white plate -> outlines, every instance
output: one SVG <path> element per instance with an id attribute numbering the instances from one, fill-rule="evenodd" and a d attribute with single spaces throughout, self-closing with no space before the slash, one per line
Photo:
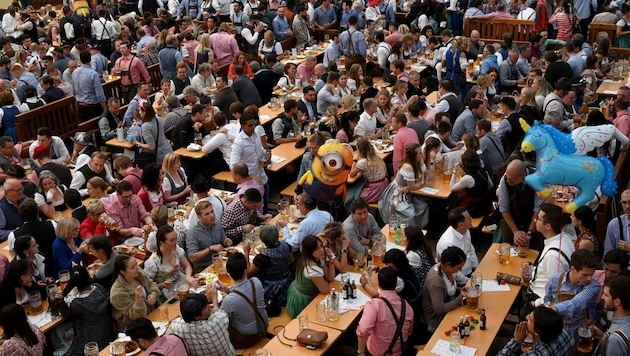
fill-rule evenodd
<path id="1" fill-rule="evenodd" d="M 136 247 L 141 245 L 144 243 L 144 239 L 143 239 L 139 237 L 133 237 L 124 241 L 124 244 L 127 246 L 132 247 Z"/>
<path id="2" fill-rule="evenodd" d="M 154 328 L 155 328 L 158 335 L 158 336 L 162 336 L 166 331 L 166 326 L 164 323 L 160 322 L 152 322 Z"/>
<path id="3" fill-rule="evenodd" d="M 394 144 L 390 145 L 386 148 L 382 150 L 379 150 L 377 149 L 378 152 L 383 153 L 392 152 L 394 149 L 393 145 Z"/>
<path id="4" fill-rule="evenodd" d="M 139 347 L 134 350 L 134 351 L 126 353 L 126 355 L 131 356 L 137 354 L 142 350 Z M 113 355 L 113 349 L 112 351 L 113 344 L 111 344 L 109 348 L 110 353 Z"/>

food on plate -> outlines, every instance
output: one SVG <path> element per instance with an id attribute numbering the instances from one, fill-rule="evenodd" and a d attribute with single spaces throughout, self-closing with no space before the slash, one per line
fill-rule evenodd
<path id="1" fill-rule="evenodd" d="M 138 344 L 134 341 L 127 341 L 125 345 L 125 351 L 126 353 L 130 353 L 134 351 L 139 348 Z"/>
<path id="2" fill-rule="evenodd" d="M 212 273 L 207 273 L 207 274 L 205 278 L 205 283 L 208 284 L 212 284 L 216 281 L 218 280 L 218 276 L 216 274 Z"/>

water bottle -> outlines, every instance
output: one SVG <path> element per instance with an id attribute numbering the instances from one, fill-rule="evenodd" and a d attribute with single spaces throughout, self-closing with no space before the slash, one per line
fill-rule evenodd
<path id="1" fill-rule="evenodd" d="M 332 289 L 331 293 L 329 297 L 328 308 L 328 320 L 331 321 L 335 321 L 339 320 L 339 296 L 334 287 Z"/>

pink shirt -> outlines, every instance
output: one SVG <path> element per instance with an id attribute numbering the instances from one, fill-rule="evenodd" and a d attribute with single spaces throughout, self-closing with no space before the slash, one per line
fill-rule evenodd
<path id="1" fill-rule="evenodd" d="M 410 144 L 415 143 L 419 144 L 419 139 L 416 131 L 412 129 L 405 126 L 399 129 L 394 137 L 394 144 L 393 161 L 394 175 L 396 175 L 405 152 L 406 147 Z"/>
<path id="2" fill-rule="evenodd" d="M 105 207 L 108 215 L 115 219 L 117 223 L 116 232 L 118 232 L 122 229 L 126 229 L 134 227 L 141 228 L 145 223 L 145 219 L 151 215 L 145 208 L 141 200 L 137 195 L 133 195 L 130 204 L 126 206 L 122 204 L 117 196 L 112 197 L 112 203 Z M 116 241 L 117 243 L 121 243 L 130 236 L 117 236 Z"/>
<path id="3" fill-rule="evenodd" d="M 302 63 L 298 65 L 297 70 L 296 76 L 298 77 L 303 76 L 303 80 L 305 81 L 309 81 L 310 79 L 314 74 L 314 68 L 310 69 L 306 66 L 306 62 L 302 62 Z"/>
<path id="4" fill-rule="evenodd" d="M 440 112 L 440 110 L 433 108 L 427 108 L 427 110 L 424 115 L 424 120 L 428 122 L 431 126 L 435 125 L 435 118 L 436 114 Z"/>
<path id="5" fill-rule="evenodd" d="M 403 35 L 401 32 L 396 32 L 389 35 L 385 38 L 385 42 L 393 46 L 395 42 L 399 41 L 402 39 Z"/>
<path id="6" fill-rule="evenodd" d="M 372 298 L 366 304 L 356 332 L 357 336 L 364 337 L 368 337 L 367 344 L 368 351 L 373 355 L 383 355 L 387 352 L 392 336 L 396 330 L 396 323 L 390 310 L 383 300 L 379 298 Z M 396 314 L 397 318 L 401 318 L 402 300 L 394 290 L 382 290 L 379 296 L 387 299 L 390 303 Z M 406 307 L 405 316 L 402 331 L 403 340 L 406 340 L 411 333 L 413 324 L 413 310 L 409 304 L 405 303 Z M 393 355 L 400 355 L 402 351 L 400 342 L 396 342 L 393 348 Z"/>
<path id="7" fill-rule="evenodd" d="M 213 50 L 219 64 L 224 64 L 232 61 L 236 52 L 240 51 L 239 50 L 238 44 L 235 38 L 229 34 L 225 32 L 220 32 L 210 35 L 211 46 Z"/>
<path id="8" fill-rule="evenodd" d="M 131 78 L 131 83 L 128 76 L 124 75 L 121 78 L 121 85 L 128 86 L 132 84 L 138 84 L 143 78 L 145 82 L 151 82 L 151 78 L 146 68 L 141 59 L 134 56 L 130 54 L 126 57 L 120 57 L 116 62 L 115 66 L 118 70 L 123 71 L 130 71 L 129 75 Z"/>
<path id="9" fill-rule="evenodd" d="M 492 12 L 483 16 L 483 18 L 497 18 L 514 19 L 514 18 L 509 12 L 505 11 L 495 11 L 497 12 Z"/>
<path id="10" fill-rule="evenodd" d="M 617 112 L 617 116 L 614 122 L 615 127 L 624 135 L 627 136 L 630 134 L 630 113 L 627 109 Z"/>
<path id="11" fill-rule="evenodd" d="M 264 196 L 264 187 L 260 185 L 253 179 L 249 179 L 248 181 L 242 183 L 237 186 L 237 191 L 235 195 L 235 199 L 246 192 L 248 189 L 253 188 L 257 190 L 261 193 L 262 196 Z M 263 213 L 263 204 L 260 204 L 257 210 L 260 215 L 264 214 Z"/>

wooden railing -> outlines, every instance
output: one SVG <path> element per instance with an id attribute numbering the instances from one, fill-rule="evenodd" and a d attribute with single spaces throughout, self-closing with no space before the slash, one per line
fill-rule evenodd
<path id="1" fill-rule="evenodd" d="M 530 20 L 500 19 L 495 18 L 491 19 L 485 19 L 481 17 L 470 17 L 465 19 L 464 29 L 464 33 L 467 37 L 473 29 L 480 32 L 480 38 L 485 41 L 486 39 L 501 40 L 504 33 L 508 33 L 512 34 L 514 42 L 525 42 L 529 43 L 531 34 L 533 33 L 534 21 Z"/>
<path id="2" fill-rule="evenodd" d="M 27 141 L 36 137 L 37 131 L 40 127 L 48 127 L 51 131 L 53 135 L 60 136 L 63 140 L 74 135 L 80 122 L 80 117 L 78 111 L 78 106 L 75 97 L 71 96 L 22 113 L 16 116 L 16 128 L 18 140 L 23 141 Z"/>
<path id="3" fill-rule="evenodd" d="M 159 63 L 147 67 L 147 70 L 151 78 L 152 90 L 154 92 L 160 91 L 161 87 L 160 83 L 163 77 L 159 67 Z"/>
<path id="4" fill-rule="evenodd" d="M 617 204 L 617 197 L 612 197 L 602 196 L 596 215 L 596 227 L 599 238 L 600 238 L 601 246 L 603 246 L 605 241 L 608 222 L 615 216 L 623 212 L 619 211 L 615 215 L 614 211 L 619 209 L 613 210 L 613 205 Z M 619 156 L 615 164 L 615 173 L 614 178 L 618 185 L 617 190 L 619 195 L 627 186 L 630 176 L 630 168 L 627 163 L 628 151 L 624 149 Z"/>

